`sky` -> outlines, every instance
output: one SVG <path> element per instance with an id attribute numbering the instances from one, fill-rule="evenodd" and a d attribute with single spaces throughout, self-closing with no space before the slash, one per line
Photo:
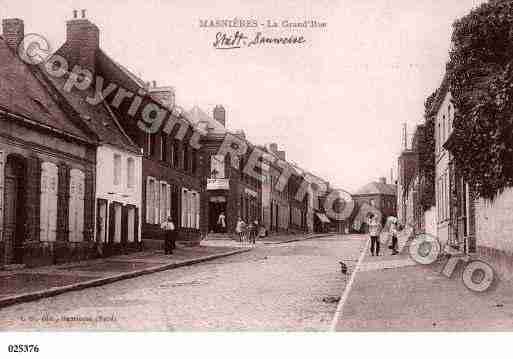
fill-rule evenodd
<path id="1" fill-rule="evenodd" d="M 25 20 L 25 33 L 35 32 L 46 37 L 55 50 L 65 41 L 67 20 L 71 20 L 73 9 L 86 9 L 88 18 L 100 28 L 100 43 L 103 50 L 117 61 L 145 80 L 176 88 L 176 102 L 187 110 L 196 104 L 210 114 L 216 104 L 222 104 L 227 110 L 227 128 L 244 130 L 248 139 L 255 144 L 277 143 L 289 160 L 327 180 L 334 186 L 351 192 L 380 177 L 396 177 L 397 157 L 401 149 L 401 127 L 406 122 L 410 133 L 423 121 L 424 101 L 440 84 L 448 57 L 453 22 L 484 1 L 478 0 L 352 0 L 254 0 L 203 1 L 195 0 L 122 0 L 100 1 L 69 0 L 25 1 L 0 0 L 0 18 L 20 18 Z M 324 28 L 252 28 L 238 29 L 252 39 L 259 30 L 266 36 L 303 36 L 307 42 L 299 45 L 246 47 L 234 50 L 217 50 L 213 45 L 217 32 L 235 33 L 235 28 L 200 28 L 200 19 L 235 19 L 256 19 L 260 24 L 270 20 L 296 22 L 311 20 L 328 23 Z"/>

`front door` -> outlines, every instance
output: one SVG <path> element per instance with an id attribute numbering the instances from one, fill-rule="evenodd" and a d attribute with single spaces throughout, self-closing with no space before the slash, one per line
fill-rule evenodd
<path id="1" fill-rule="evenodd" d="M 8 157 L 5 169 L 5 174 L 4 201 L 5 205 L 4 220 L 4 233 L 6 264 L 19 264 L 23 262 L 23 245 L 25 234 L 25 209 L 23 205 L 25 202 L 25 168 L 24 161 L 16 157 Z"/>
<path id="2" fill-rule="evenodd" d="M 97 217 L 96 224 L 97 222 L 96 228 L 97 232 L 96 241 L 99 243 L 103 243 L 106 241 L 107 217 L 107 201 L 102 199 L 98 199 L 97 206 Z"/>
<path id="3" fill-rule="evenodd" d="M 211 201 L 209 204 L 209 231 L 212 231 L 218 233 L 218 232 L 222 232 L 227 229 L 226 228 L 224 229 L 217 223 L 219 219 L 220 214 L 224 212 L 225 218 L 225 225 L 227 220 L 226 215 L 226 202 L 216 201 L 215 202 Z"/>

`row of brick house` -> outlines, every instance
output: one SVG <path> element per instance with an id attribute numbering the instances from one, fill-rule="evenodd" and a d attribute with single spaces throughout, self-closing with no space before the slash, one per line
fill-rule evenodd
<path id="1" fill-rule="evenodd" d="M 55 53 L 51 59 L 60 59 L 57 67 L 48 62 L 35 66 L 22 61 L 16 52 L 24 38 L 24 22 L 19 19 L 5 19 L 2 23 L 0 78 L 0 222 L 0 265 L 8 268 L 13 265 L 38 266 L 86 259 L 138 250 L 160 235 L 160 223 L 164 217 L 172 215 L 179 228 L 181 241 L 194 243 L 201 237 L 199 228 L 201 181 L 198 176 L 199 154 L 189 143 L 195 131 L 189 125 L 185 134 L 176 135 L 182 127 L 179 123 L 167 133 L 148 134 L 136 125 L 143 115 L 140 110 L 132 112 L 133 102 L 123 101 L 121 90 L 139 95 L 140 108 L 149 103 L 157 110 L 172 108 L 172 89 L 150 87 L 108 56 L 100 47 L 100 31 L 94 23 L 74 12 L 74 18 L 67 22 L 66 41 Z M 90 74 L 91 85 L 84 90 L 80 83 L 84 78 L 76 80 L 75 65 Z M 99 97 L 94 88 L 113 83 L 116 90 Z M 172 123 L 180 114 L 170 114 L 166 123 Z M 68 86 L 72 81 L 79 86 Z"/>
<path id="2" fill-rule="evenodd" d="M 292 162 L 287 160 L 285 151 L 279 150 L 276 142 L 264 146 L 256 145 L 250 142 L 242 130 L 231 131 L 227 127 L 226 109 L 219 105 L 214 108 L 211 116 L 197 106 L 186 114 L 189 119 L 202 134 L 202 177 L 205 185 L 200 207 L 207 213 L 200 220 L 202 233 L 208 233 L 214 238 L 218 232 L 222 238 L 226 236 L 224 232 L 233 233 L 239 217 L 246 223 L 257 221 L 264 228 L 266 233 L 294 233 L 319 232 L 324 229 L 315 225 L 316 217 L 321 217 L 322 207 L 322 194 L 315 188 L 327 186 L 326 181 L 305 171 Z M 232 137 L 247 148 L 246 152 L 236 158 L 230 154 L 218 154 L 228 137 Z M 261 166 L 257 175 L 253 176 L 248 172 L 246 166 L 250 163 L 254 150 L 266 158 L 267 166 Z M 289 168 L 291 177 L 280 187 L 281 175 L 285 166 Z M 222 213 L 226 219 L 226 228 L 221 227 L 219 219 Z"/>
<path id="3" fill-rule="evenodd" d="M 453 125 L 455 109 L 453 105 L 446 74 L 427 111 L 425 121 L 416 127 L 411 143 L 403 149 L 398 161 L 399 170 L 398 187 L 398 196 L 399 220 L 412 225 L 417 233 L 428 233 L 436 236 L 449 252 L 459 254 L 477 256 L 488 261 L 502 278 L 513 278 L 513 272 L 513 188 L 507 188 L 496 196 L 493 200 L 483 198 L 475 194 L 471 187 L 458 172 L 452 150 L 453 142 Z M 432 174 L 424 169 L 433 166 Z M 428 131 L 429 121 L 435 129 Z M 432 194 L 429 198 L 421 198 L 427 194 Z M 430 150 L 432 155 L 425 156 Z M 428 146 L 431 140 L 434 146 Z M 425 190 L 432 186 L 432 191 Z"/>
<path id="4" fill-rule="evenodd" d="M 45 63 L 33 64 L 22 61 L 16 51 L 24 45 L 24 22 L 19 19 L 4 19 L 0 42 L 0 267 L 9 268 L 16 265 L 37 266 L 75 261 L 135 251 L 161 244 L 161 222 L 170 215 L 176 224 L 179 241 L 185 245 L 196 245 L 206 234 L 219 231 L 218 220 L 221 213 L 226 215 L 227 232 L 233 232 L 239 217 L 248 223 L 256 220 L 265 227 L 267 233 L 325 231 L 329 222 L 323 202 L 329 190 L 329 183 L 287 160 L 284 151 L 279 151 L 276 144 L 261 146 L 251 143 L 242 131 L 231 131 L 226 128 L 226 110 L 221 106 L 215 107 L 212 117 L 196 107 L 186 113 L 176 105 L 174 88 L 144 81 L 107 55 L 100 45 L 100 29 L 84 15 L 74 11 L 73 18 L 66 23 L 66 41 Z M 236 138 L 249 149 L 244 155 L 218 154 L 227 136 Z M 259 165 L 259 176 L 251 176 L 244 170 L 252 161 L 251 153 L 257 149 L 271 160 L 269 167 Z M 277 187 L 285 166 L 292 171 L 282 190 Z"/>

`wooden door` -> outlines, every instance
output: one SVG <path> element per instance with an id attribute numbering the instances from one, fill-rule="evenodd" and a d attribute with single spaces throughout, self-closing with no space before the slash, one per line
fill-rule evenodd
<path id="1" fill-rule="evenodd" d="M 4 232 L 3 236 L 5 245 L 5 264 L 15 264 L 22 263 L 23 259 L 23 246 L 25 231 L 25 209 L 23 205 L 24 201 L 24 190 L 23 183 L 25 175 L 25 169 L 23 161 L 20 159 L 10 157 L 7 161 L 5 168 L 4 193 Z"/>
<path id="2" fill-rule="evenodd" d="M 16 242 L 17 222 L 17 215 L 16 215 L 18 206 L 17 195 L 18 188 L 17 185 L 17 177 L 10 172 L 9 163 L 6 169 L 4 204 L 5 202 L 4 223 L 4 236 L 6 264 L 10 264 L 14 263 L 14 243 Z"/>
<path id="3" fill-rule="evenodd" d="M 97 242 L 102 243 L 106 242 L 107 232 L 106 233 L 107 227 L 107 201 L 102 199 L 98 199 L 97 210 L 97 222 L 96 220 L 97 226 L 96 225 L 97 234 Z"/>

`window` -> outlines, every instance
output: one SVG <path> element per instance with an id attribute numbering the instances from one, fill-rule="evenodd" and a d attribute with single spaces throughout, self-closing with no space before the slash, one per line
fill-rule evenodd
<path id="1" fill-rule="evenodd" d="M 182 192 L 182 197 L 181 204 L 182 202 L 181 215 L 181 226 L 185 228 L 187 228 L 189 224 L 188 225 L 189 201 L 188 202 L 189 191 L 183 187 Z"/>
<path id="2" fill-rule="evenodd" d="M 193 174 L 196 174 L 197 168 L 198 155 L 198 151 L 195 149 L 193 149 L 192 152 L 192 168 L 191 170 Z"/>
<path id="3" fill-rule="evenodd" d="M 156 134 L 148 134 L 147 139 L 147 155 L 151 157 L 155 155 L 156 147 Z"/>
<path id="4" fill-rule="evenodd" d="M 155 205 L 154 200 L 155 202 L 155 179 L 151 178 L 152 177 L 147 177 L 146 198 L 146 221 L 148 224 L 152 224 L 156 221 L 154 221 L 155 216 L 154 218 L 155 210 L 154 212 Z"/>
<path id="5" fill-rule="evenodd" d="M 244 178 L 244 173 L 243 171 L 244 167 L 244 163 L 245 161 L 243 156 L 241 156 L 239 162 L 240 179 L 243 180 Z"/>
<path id="6" fill-rule="evenodd" d="M 120 185 L 121 183 L 121 155 L 117 154 L 114 154 L 114 185 Z"/>
<path id="7" fill-rule="evenodd" d="M 168 147 L 168 139 L 164 132 L 163 134 L 162 132 L 161 139 L 161 160 L 163 161 L 167 161 Z"/>
<path id="8" fill-rule="evenodd" d="M 121 242 L 122 222 L 122 206 L 118 204 L 117 203 L 114 207 L 114 241 L 115 243 L 119 243 Z"/>
<path id="9" fill-rule="evenodd" d="M 439 121 L 438 126 L 437 141 L 437 145 L 438 153 L 442 152 L 441 151 L 441 140 L 442 142 L 441 135 L 441 125 Z"/>
<path id="10" fill-rule="evenodd" d="M 169 159 L 171 166 L 175 166 L 175 146 L 171 139 L 167 139 L 166 142 L 168 143 L 169 151 L 170 149 Z M 170 145 L 169 142 L 169 141 L 171 141 Z"/>
<path id="11" fill-rule="evenodd" d="M 127 187 L 131 189 L 135 187 L 135 162 L 133 158 L 129 157 L 127 160 Z"/>
<path id="12" fill-rule="evenodd" d="M 218 155 L 213 155 L 211 158 L 211 172 L 210 177 L 213 178 L 225 178 L 225 160 L 224 156 Z"/>
<path id="13" fill-rule="evenodd" d="M 183 167 L 185 172 L 189 171 L 190 167 L 190 162 L 189 164 L 190 158 L 189 153 L 189 149 L 188 145 L 184 144 L 183 147 Z"/>
<path id="14" fill-rule="evenodd" d="M 162 223 L 166 220 L 168 215 L 169 201 L 169 185 L 165 182 L 160 182 L 160 192 L 159 211 L 159 215 L 160 223 Z"/>
<path id="15" fill-rule="evenodd" d="M 179 153 L 179 147 L 177 141 L 174 141 L 173 144 L 173 163 L 174 167 L 179 167 L 180 165 L 179 160 L 180 162 Z"/>

